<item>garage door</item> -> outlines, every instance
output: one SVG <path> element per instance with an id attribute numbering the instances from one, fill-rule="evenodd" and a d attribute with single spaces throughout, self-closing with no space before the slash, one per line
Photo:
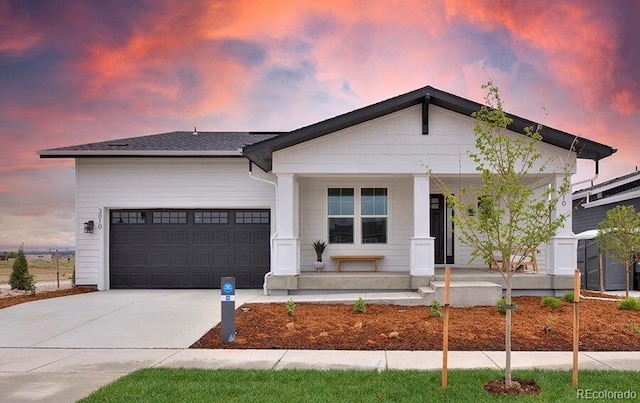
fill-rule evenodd
<path id="1" fill-rule="evenodd" d="M 217 210 L 113 210 L 110 214 L 110 288 L 219 288 L 221 276 L 235 276 L 237 288 L 262 288 L 264 275 L 270 270 L 270 221 L 269 210 Z"/>

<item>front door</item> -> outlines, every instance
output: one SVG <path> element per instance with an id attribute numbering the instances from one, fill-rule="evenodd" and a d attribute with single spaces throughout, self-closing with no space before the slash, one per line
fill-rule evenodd
<path id="1" fill-rule="evenodd" d="M 451 220 L 452 210 L 446 206 L 445 199 L 442 194 L 430 194 L 430 235 L 435 238 L 434 248 L 435 258 L 435 264 L 451 264 L 454 262 L 453 249 L 453 224 Z"/>

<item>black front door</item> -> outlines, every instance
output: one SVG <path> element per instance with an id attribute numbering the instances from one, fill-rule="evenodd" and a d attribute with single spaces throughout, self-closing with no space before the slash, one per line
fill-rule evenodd
<path id="1" fill-rule="evenodd" d="M 433 194 L 430 197 L 430 235 L 435 238 L 435 264 L 442 264 L 445 262 L 444 255 L 445 224 L 444 219 L 444 199 L 443 195 Z"/>
<path id="2" fill-rule="evenodd" d="M 435 238 L 434 250 L 435 248 L 435 264 L 451 264 L 454 262 L 453 247 L 453 224 L 451 221 L 452 210 L 446 208 L 445 199 L 443 195 L 439 194 L 430 194 L 430 235 Z"/>

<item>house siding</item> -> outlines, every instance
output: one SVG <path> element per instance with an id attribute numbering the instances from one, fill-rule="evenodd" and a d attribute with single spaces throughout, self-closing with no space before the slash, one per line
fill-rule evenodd
<path id="1" fill-rule="evenodd" d="M 577 234 L 584 231 L 596 229 L 598 228 L 598 224 L 606 218 L 607 212 L 618 205 L 629 206 L 634 206 L 636 211 L 640 211 L 640 198 L 636 198 L 614 203 L 586 208 L 581 205 L 584 201 L 584 199 L 574 202 L 573 221 L 573 232 Z"/>
<path id="2" fill-rule="evenodd" d="M 275 152 L 273 156 L 273 173 L 283 173 L 310 174 L 314 173 L 333 174 L 411 174 L 424 173 L 427 167 L 432 169 L 439 175 L 477 174 L 475 165 L 468 155 L 468 150 L 475 149 L 474 119 L 430 104 L 429 109 L 429 135 L 422 135 L 422 106 L 415 106 Z M 543 156 L 540 162 L 545 164 L 547 172 L 560 171 L 560 155 L 563 162 L 575 164 L 575 153 L 541 142 L 539 146 Z M 513 132 L 512 136 L 521 136 Z"/>
<path id="3" fill-rule="evenodd" d="M 274 186 L 249 178 L 247 161 L 243 159 L 222 159 L 186 158 L 182 159 L 158 158 L 77 158 L 76 163 L 76 199 L 77 233 L 76 284 L 81 285 L 96 285 L 100 288 L 108 288 L 109 222 L 109 209 L 144 208 L 179 208 L 183 209 L 206 208 L 269 208 L 273 211 L 275 204 Z M 92 219 L 95 223 L 94 234 L 84 234 L 83 223 Z M 268 179 L 267 174 L 261 173 L 263 177 Z"/>
<path id="4" fill-rule="evenodd" d="M 410 239 L 413 235 L 413 215 L 412 180 L 408 178 L 370 178 L 357 177 L 353 178 L 330 179 L 326 178 L 301 178 L 300 185 L 301 214 L 300 223 L 301 245 L 301 271 L 312 271 L 315 254 L 311 246 L 314 240 L 328 240 L 327 207 L 327 187 L 384 187 L 388 189 L 389 195 L 388 224 L 388 244 L 329 244 L 324 254 L 325 270 L 330 271 L 336 271 L 335 262 L 330 259 L 330 255 L 361 254 L 368 254 L 385 255 L 384 259 L 378 263 L 379 270 L 393 272 L 408 271 L 410 255 Z M 369 267 L 371 263 L 364 263 L 362 268 Z"/>

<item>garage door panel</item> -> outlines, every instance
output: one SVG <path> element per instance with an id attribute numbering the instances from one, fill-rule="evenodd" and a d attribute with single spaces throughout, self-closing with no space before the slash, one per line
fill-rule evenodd
<path id="1" fill-rule="evenodd" d="M 149 256 L 149 265 L 152 266 L 168 266 L 170 261 L 170 259 L 169 261 L 170 255 L 167 253 L 152 252 Z"/>
<path id="2" fill-rule="evenodd" d="M 176 231 L 171 234 L 171 244 L 174 245 L 188 245 L 188 238 L 189 238 L 187 233 L 183 231 Z"/>
<path id="3" fill-rule="evenodd" d="M 131 245 L 146 245 L 148 241 L 147 240 L 147 234 L 142 231 L 137 230 L 129 232 L 129 238 L 128 243 Z"/>
<path id="4" fill-rule="evenodd" d="M 252 261 L 252 254 L 248 252 L 238 252 L 234 254 L 235 260 L 234 260 L 236 268 L 237 267 L 247 266 L 251 265 Z"/>
<path id="5" fill-rule="evenodd" d="M 213 253 L 213 258 L 211 264 L 213 266 L 228 266 L 230 263 L 230 257 L 228 253 Z"/>
<path id="6" fill-rule="evenodd" d="M 169 232 L 165 230 L 161 231 L 155 230 L 157 231 L 153 231 L 150 235 L 150 240 L 149 244 L 155 246 L 166 246 L 170 244 L 170 236 Z"/>
<path id="7" fill-rule="evenodd" d="M 193 244 L 196 245 L 209 245 L 211 242 L 211 235 L 209 232 L 203 231 L 198 231 L 193 233 Z"/>
<path id="8" fill-rule="evenodd" d="M 207 252 L 194 252 L 192 256 L 192 262 L 193 266 L 208 266 L 211 262 L 211 254 Z"/>
<path id="9" fill-rule="evenodd" d="M 237 288 L 261 288 L 264 274 L 269 271 L 270 259 L 270 227 L 268 210 L 115 210 L 110 222 L 110 279 L 112 288 L 219 288 L 221 277 L 231 276 L 236 277 Z"/>
<path id="10" fill-rule="evenodd" d="M 171 272 L 171 277 L 169 283 L 172 287 L 181 288 L 188 286 L 190 282 L 188 273 L 184 272 L 173 272 L 172 274 Z"/>
<path id="11" fill-rule="evenodd" d="M 171 265 L 174 266 L 185 266 L 189 265 L 188 256 L 187 252 L 175 252 L 171 254 Z"/>
<path id="12" fill-rule="evenodd" d="M 253 239 L 251 232 L 245 231 L 239 231 L 234 233 L 234 241 L 235 245 L 249 245 L 254 244 Z"/>
<path id="13" fill-rule="evenodd" d="M 171 284 L 169 280 L 170 280 L 170 273 L 163 271 L 156 271 L 149 274 L 149 281 L 151 284 L 158 285 L 165 287 L 167 287 Z"/>
<path id="14" fill-rule="evenodd" d="M 212 240 L 211 244 L 216 245 L 228 245 L 229 243 L 229 233 L 215 232 L 213 233 L 212 234 Z"/>
<path id="15" fill-rule="evenodd" d="M 146 266 L 147 262 L 147 254 L 143 253 L 130 253 L 127 260 L 129 265 L 134 266 Z"/>

